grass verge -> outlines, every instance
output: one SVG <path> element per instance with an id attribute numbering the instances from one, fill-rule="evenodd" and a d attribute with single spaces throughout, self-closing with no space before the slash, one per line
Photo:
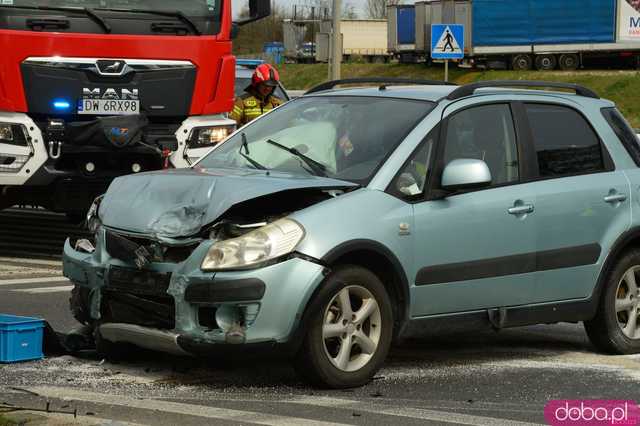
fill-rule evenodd
<path id="1" fill-rule="evenodd" d="M 14 422 L 7 417 L 0 413 L 0 426 L 14 426 L 18 424 Z"/>

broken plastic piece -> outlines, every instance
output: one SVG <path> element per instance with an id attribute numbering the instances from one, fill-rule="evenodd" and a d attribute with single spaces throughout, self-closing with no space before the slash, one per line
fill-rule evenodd
<path id="1" fill-rule="evenodd" d="M 91 254 L 95 252 L 95 248 L 94 246 L 89 240 L 85 239 L 79 239 L 78 241 L 77 239 L 75 246 L 75 250 Z"/>
<path id="2" fill-rule="evenodd" d="M 234 323 L 229 330 L 225 335 L 225 341 L 230 344 L 241 344 L 245 343 L 246 337 L 245 329 L 238 323 Z"/>

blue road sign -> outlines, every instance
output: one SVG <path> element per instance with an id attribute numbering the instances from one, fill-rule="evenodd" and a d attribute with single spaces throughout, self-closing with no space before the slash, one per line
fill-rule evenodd
<path id="1" fill-rule="evenodd" d="M 456 24 L 437 24 L 432 25 L 431 40 L 431 59 L 460 59 L 464 58 L 464 26 Z"/>

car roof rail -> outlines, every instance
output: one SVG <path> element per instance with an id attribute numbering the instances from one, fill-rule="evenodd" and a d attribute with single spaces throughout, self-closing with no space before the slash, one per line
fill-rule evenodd
<path id="1" fill-rule="evenodd" d="M 585 97 L 599 99 L 599 96 L 593 91 L 583 86 L 571 83 L 563 83 L 539 81 L 513 80 L 497 80 L 493 81 L 482 81 L 468 84 L 460 87 L 451 92 L 446 98 L 449 100 L 456 100 L 473 95 L 476 90 L 483 88 L 553 88 L 570 90 L 574 91 L 577 95 Z"/>
<path id="2" fill-rule="evenodd" d="M 333 89 L 337 86 L 348 84 L 380 84 L 380 88 L 383 89 L 388 85 L 455 85 L 455 84 L 442 81 L 432 80 L 397 78 L 373 77 L 367 77 L 363 78 L 354 78 L 335 80 L 322 83 L 307 91 L 305 94 L 310 94 Z"/>

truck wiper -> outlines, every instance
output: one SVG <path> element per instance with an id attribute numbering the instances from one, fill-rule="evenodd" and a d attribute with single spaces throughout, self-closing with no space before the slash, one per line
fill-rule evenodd
<path id="1" fill-rule="evenodd" d="M 307 156 L 299 151 L 295 148 L 291 148 L 278 143 L 270 139 L 267 139 L 266 142 L 270 144 L 286 151 L 296 156 L 301 159 L 304 163 L 308 165 L 317 176 L 327 177 L 326 169 L 325 165 Z"/>
<path id="2" fill-rule="evenodd" d="M 88 16 L 92 20 L 98 24 L 107 34 L 112 32 L 111 26 L 107 23 L 105 19 L 96 13 L 94 9 L 83 7 L 67 7 L 45 6 L 18 6 L 0 5 L 0 7 L 4 7 L 14 9 L 42 10 L 49 11 L 76 12 L 81 12 Z"/>
<path id="3" fill-rule="evenodd" d="M 126 13 L 151 14 L 160 16 L 164 16 L 178 18 L 182 22 L 187 25 L 191 32 L 197 35 L 202 35 L 200 30 L 191 19 L 187 17 L 184 13 L 178 10 L 173 11 L 165 10 L 154 10 L 136 9 L 114 8 L 97 8 L 94 10 L 106 11 L 110 11 Z"/>

